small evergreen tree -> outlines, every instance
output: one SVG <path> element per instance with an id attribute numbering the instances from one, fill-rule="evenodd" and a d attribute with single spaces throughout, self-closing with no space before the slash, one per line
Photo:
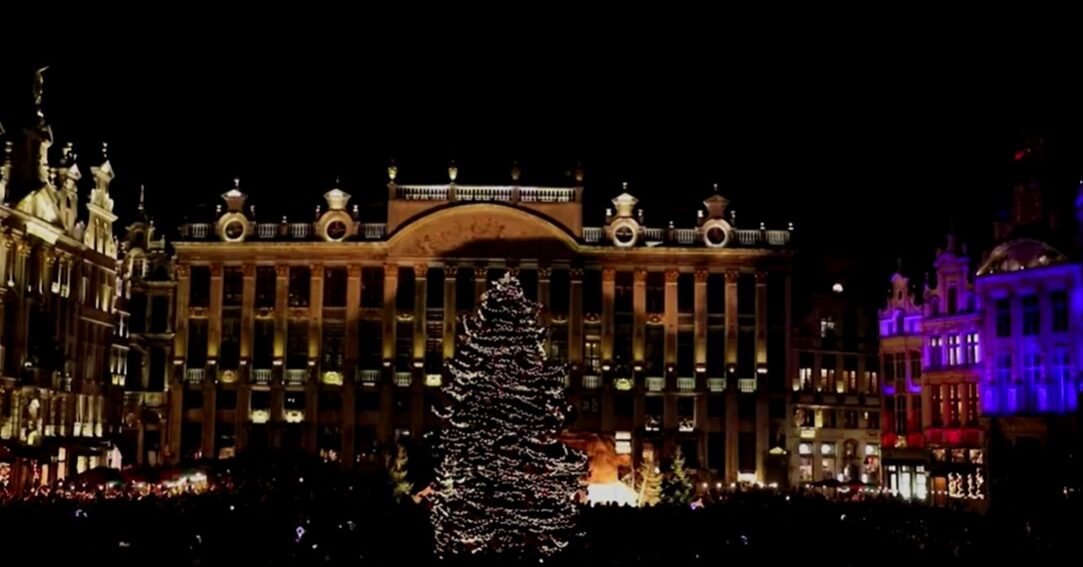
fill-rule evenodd
<path id="1" fill-rule="evenodd" d="M 408 463 L 408 454 L 405 447 L 399 444 L 393 457 L 388 455 L 386 461 L 386 465 L 392 490 L 392 496 L 396 502 L 412 497 L 413 491 L 413 484 L 408 479 L 407 465 Z"/>
<path id="2" fill-rule="evenodd" d="M 654 461 L 653 457 L 643 459 L 640 466 L 639 476 L 638 507 L 652 506 L 657 505 L 661 499 L 662 479 L 661 473 Z"/>
<path id="3" fill-rule="evenodd" d="M 679 445 L 674 454 L 671 472 L 666 478 L 663 484 L 662 500 L 665 504 L 673 506 L 687 506 L 694 498 L 694 486 L 685 468 L 685 460 Z"/>

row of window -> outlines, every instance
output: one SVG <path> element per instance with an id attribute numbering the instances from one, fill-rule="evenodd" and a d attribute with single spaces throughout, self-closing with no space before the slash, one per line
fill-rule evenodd
<path id="1" fill-rule="evenodd" d="M 978 332 L 974 331 L 963 334 L 950 334 L 943 336 L 933 336 L 929 338 L 928 349 L 928 368 L 938 368 L 946 366 L 957 366 L 978 364 L 981 360 L 980 337 Z"/>
<path id="2" fill-rule="evenodd" d="M 800 406 L 795 406 L 793 418 L 795 426 L 803 428 L 830 429 L 840 428 L 847 429 L 864 429 L 877 430 L 881 427 L 879 412 L 875 411 L 850 410 L 844 409 L 840 410 L 828 408 L 812 408 Z"/>
<path id="3" fill-rule="evenodd" d="M 1004 384 L 1014 383 L 1021 384 L 1032 384 L 1052 382 L 1067 382 L 1071 380 L 1073 371 L 1071 357 L 1071 350 L 1066 346 L 1057 346 L 1053 349 L 1051 362 L 1047 369 L 1043 361 L 1043 353 L 1040 347 L 1034 343 L 1023 348 L 1021 372 L 1015 371 L 1013 358 L 1011 352 L 1003 352 L 996 355 L 994 372 L 991 377 L 995 383 Z"/>
<path id="4" fill-rule="evenodd" d="M 287 277 L 287 300 L 290 307 L 305 307 L 310 304 L 312 275 L 308 266 L 290 266 Z M 322 283 L 323 306 L 342 307 L 347 305 L 347 267 L 325 268 Z M 382 266 L 361 269 L 361 307 L 382 307 L 385 275 Z M 255 272 L 255 305 L 259 308 L 274 307 L 277 282 L 276 267 L 260 265 Z M 553 269 L 550 276 L 548 305 L 552 312 L 567 313 L 569 304 L 570 278 L 569 270 Z M 210 266 L 191 266 L 189 305 L 196 307 L 210 306 Z M 584 270 L 582 283 L 584 312 L 597 313 L 602 310 L 602 276 L 600 270 Z M 645 283 L 646 312 L 661 313 L 665 310 L 665 273 L 648 271 Z M 241 306 L 243 298 L 243 268 L 226 266 L 223 270 L 223 306 Z M 615 274 L 614 310 L 618 313 L 633 311 L 634 282 L 632 271 L 622 271 Z M 414 268 L 399 268 L 397 274 L 396 309 L 409 310 L 414 308 L 416 279 Z M 476 275 L 472 269 L 460 269 L 455 273 L 456 305 L 460 310 L 474 307 Z M 725 283 L 723 274 L 709 274 L 707 280 L 707 312 L 721 315 L 725 310 Z M 443 306 L 445 274 L 443 268 L 430 268 L 427 273 L 426 307 L 439 308 Z M 677 281 L 677 307 L 679 312 L 690 313 L 694 311 L 695 295 L 694 273 L 679 273 Z M 755 315 L 755 280 L 750 273 L 738 277 L 738 308 L 741 314 Z M 538 271 L 523 269 L 518 276 L 528 297 L 537 301 Z M 486 271 L 485 280 L 490 282 L 502 276 L 504 269 L 494 268 Z"/>
<path id="5" fill-rule="evenodd" d="M 1040 297 L 1035 293 L 1021 297 L 1022 317 L 1022 335 L 1027 336 L 1034 336 L 1040 334 L 1041 330 L 1042 311 Z M 1050 293 L 1051 330 L 1056 333 L 1067 332 L 1069 328 L 1069 312 L 1068 295 L 1066 291 L 1061 290 Z M 1012 335 L 1012 313 L 1010 298 L 996 300 L 995 306 L 996 320 L 996 333 L 998 337 L 1008 337 Z"/>

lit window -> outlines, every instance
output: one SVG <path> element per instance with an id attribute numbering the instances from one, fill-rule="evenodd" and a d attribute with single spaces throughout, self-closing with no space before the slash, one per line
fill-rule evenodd
<path id="1" fill-rule="evenodd" d="M 799 443 L 798 449 L 799 455 L 812 455 L 812 445 L 809 443 Z"/>
<path id="2" fill-rule="evenodd" d="M 966 362 L 970 364 L 976 364 L 980 363 L 980 340 L 978 332 L 971 332 L 966 334 Z"/>
<path id="3" fill-rule="evenodd" d="M 836 330 L 836 325 L 834 320 L 830 318 L 822 318 L 820 322 L 820 333 L 822 338 L 834 337 Z"/>
<path id="4" fill-rule="evenodd" d="M 996 372 L 995 379 L 997 383 L 1004 384 L 1009 383 L 1012 379 L 1013 374 L 1012 369 L 1012 358 L 1010 353 L 998 353 L 996 359 Z"/>
<path id="5" fill-rule="evenodd" d="M 632 452 L 631 432 L 627 431 L 618 431 L 615 436 L 616 440 L 616 445 L 615 449 L 616 453 L 620 455 L 631 454 Z"/>
<path id="6" fill-rule="evenodd" d="M 812 368 L 800 368 L 799 371 L 798 381 L 794 383 L 794 388 L 795 392 L 800 390 L 811 391 L 812 387 Z"/>
<path id="7" fill-rule="evenodd" d="M 959 335 L 948 335 L 948 364 L 951 366 L 955 366 L 962 363 L 960 341 Z"/>
<path id="8" fill-rule="evenodd" d="M 865 444 L 865 456 L 869 457 L 874 456 L 879 456 L 879 446 L 874 444 Z"/>

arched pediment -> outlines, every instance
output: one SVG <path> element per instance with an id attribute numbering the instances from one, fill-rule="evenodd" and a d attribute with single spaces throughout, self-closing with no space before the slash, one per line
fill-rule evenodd
<path id="1" fill-rule="evenodd" d="M 428 213 L 405 224 L 388 239 L 389 254 L 402 257 L 439 257 L 572 258 L 576 244 L 575 239 L 560 227 L 535 213 L 510 206 L 487 203 L 478 203 L 452 206 Z"/>

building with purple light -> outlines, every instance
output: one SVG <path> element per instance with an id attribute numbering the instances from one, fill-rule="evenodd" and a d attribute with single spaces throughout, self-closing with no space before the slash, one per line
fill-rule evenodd
<path id="1" fill-rule="evenodd" d="M 1030 239 L 1019 239 L 998 246 L 978 271 L 976 289 L 983 306 L 982 333 L 987 339 L 990 354 L 981 366 L 982 383 L 981 387 L 982 413 L 987 416 L 1027 416 L 1070 413 L 1077 410 L 1080 384 L 1078 365 L 1083 346 L 1083 330 L 1077 321 L 1083 320 L 1083 281 L 1080 265 L 1045 243 Z"/>

